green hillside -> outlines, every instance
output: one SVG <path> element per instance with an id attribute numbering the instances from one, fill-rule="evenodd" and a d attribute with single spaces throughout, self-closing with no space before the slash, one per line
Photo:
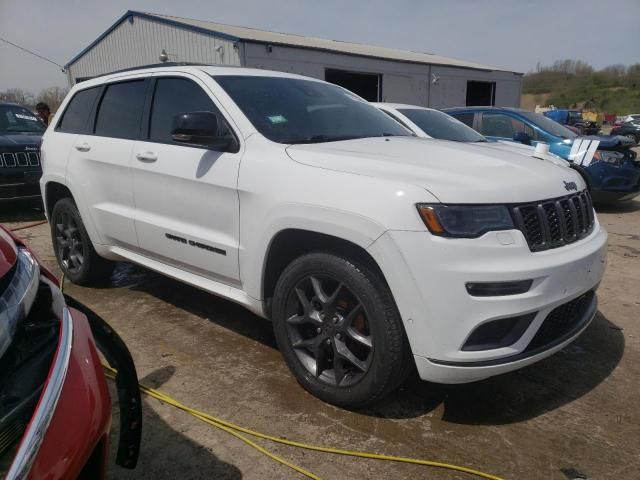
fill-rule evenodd
<path id="1" fill-rule="evenodd" d="M 539 95 L 544 94 L 545 101 L 543 106 L 553 105 L 557 107 L 580 108 L 585 105 L 603 112 L 614 113 L 620 115 L 640 112 L 640 63 L 629 66 L 619 65 L 610 66 L 600 70 L 596 70 L 585 62 L 570 60 L 557 61 L 551 66 L 538 65 L 535 71 L 527 73 L 523 79 L 523 94 Z"/>

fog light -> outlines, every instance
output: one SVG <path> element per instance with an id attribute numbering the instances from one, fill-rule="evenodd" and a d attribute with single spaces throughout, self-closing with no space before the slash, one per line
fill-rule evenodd
<path id="1" fill-rule="evenodd" d="M 470 295 L 478 297 L 501 296 L 521 294 L 528 292 L 534 280 L 520 280 L 522 281 L 500 282 L 470 282 L 466 283 L 466 290 Z"/>

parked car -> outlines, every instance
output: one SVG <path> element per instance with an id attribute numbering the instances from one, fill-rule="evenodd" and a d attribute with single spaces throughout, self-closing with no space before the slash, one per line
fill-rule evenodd
<path id="1" fill-rule="evenodd" d="M 590 121 L 584 119 L 581 112 L 576 110 L 560 109 L 553 109 L 544 112 L 543 115 L 571 129 L 580 135 L 598 135 L 600 132 L 600 127 L 596 122 Z"/>
<path id="2" fill-rule="evenodd" d="M 574 165 L 583 175 L 595 202 L 600 203 L 619 202 L 634 199 L 640 192 L 640 164 L 637 160 L 637 154 L 631 149 L 632 143 L 628 138 L 617 136 L 598 136 L 580 137 L 573 132 L 543 115 L 515 108 L 481 107 L 457 107 L 443 110 L 447 113 L 462 121 L 490 139 L 512 141 L 532 145 L 542 142 L 549 144 L 550 152 L 570 161 L 570 154 L 575 142 L 585 140 L 597 140 L 600 144 L 586 167 L 574 161 Z"/>
<path id="3" fill-rule="evenodd" d="M 492 148 L 515 153 L 529 157 L 543 158 L 564 167 L 570 168 L 570 163 L 554 154 L 537 152 L 534 147 L 510 141 L 502 141 L 490 140 L 468 126 L 451 116 L 438 110 L 414 105 L 387 103 L 371 103 L 376 107 L 394 119 L 418 137 L 425 138 L 432 138 L 473 144 L 483 148 Z"/>
<path id="4" fill-rule="evenodd" d="M 118 369 L 118 387 L 122 418 L 118 462 L 127 468 L 135 466 L 139 447 L 141 422 L 140 398 L 133 362 L 122 341 L 101 319 L 72 299 L 64 297 L 53 274 L 41 264 L 27 246 L 0 226 L 0 479 L 104 479 L 111 421 L 111 401 L 94 341 L 93 329 L 105 355 Z"/>
<path id="5" fill-rule="evenodd" d="M 640 114 L 631 114 L 627 115 L 622 118 L 622 122 L 625 123 L 635 121 L 640 121 Z"/>
<path id="6" fill-rule="evenodd" d="M 203 66 L 168 66 L 122 72 L 92 79 L 74 86 L 63 103 L 58 122 L 43 137 L 44 172 L 41 184 L 58 262 L 69 279 L 85 286 L 108 274 L 112 260 L 126 259 L 233 301 L 272 321 L 277 343 L 291 371 L 304 388 L 325 401 L 354 409 L 377 401 L 396 388 L 415 366 L 422 379 L 446 383 L 470 382 L 520 368 L 553 354 L 575 339 L 590 323 L 596 311 L 596 290 L 605 269 L 607 234 L 597 221 L 585 183 L 577 172 L 545 161 L 524 162 L 520 155 L 458 143 L 421 140 L 364 100 L 339 86 L 292 74 L 255 69 Z"/>
<path id="7" fill-rule="evenodd" d="M 617 135 L 624 136 L 629 138 L 636 144 L 640 143 L 640 119 L 636 121 L 630 121 L 619 126 L 614 127 L 611 131 L 611 135 Z"/>
<path id="8" fill-rule="evenodd" d="M 5 103 L 0 103 L 0 200 L 27 199 L 40 199 L 39 179 L 42 173 L 39 154 L 41 136 L 46 127 L 35 114 L 23 107 L 15 104 Z"/>

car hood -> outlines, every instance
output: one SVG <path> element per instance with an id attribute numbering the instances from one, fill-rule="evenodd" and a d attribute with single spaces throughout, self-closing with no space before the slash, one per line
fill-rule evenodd
<path id="1" fill-rule="evenodd" d="M 27 146 L 40 147 L 42 134 L 16 133 L 10 134 L 0 134 L 0 148 L 5 147 L 14 147 Z"/>
<path id="2" fill-rule="evenodd" d="M 623 150 L 634 146 L 634 142 L 627 137 L 619 135 L 593 135 L 587 136 L 579 137 L 573 140 L 575 141 L 579 139 L 585 140 L 597 140 L 600 142 L 597 149 L 604 150 Z"/>
<path id="3" fill-rule="evenodd" d="M 0 227 L 0 291 L 1 293 L 4 278 L 12 269 L 16 263 L 17 255 L 16 245 L 7 231 Z"/>
<path id="4" fill-rule="evenodd" d="M 565 182 L 574 182 L 580 191 L 585 187 L 582 178 L 574 171 L 547 161 L 499 149 L 479 148 L 474 145 L 445 141 L 412 137 L 382 137 L 323 143 L 291 145 L 285 150 L 294 161 L 314 167 L 361 175 L 406 182 L 426 189 L 443 203 L 514 203 L 534 201 L 566 195 Z"/>
<path id="5" fill-rule="evenodd" d="M 533 157 L 535 152 L 535 147 L 517 142 L 507 141 L 497 141 L 491 142 L 481 142 L 476 144 L 480 146 L 490 148 L 496 148 L 501 150 L 508 151 L 518 154 Z M 570 163 L 554 154 L 549 153 L 547 154 L 543 154 L 535 155 L 536 158 L 541 158 L 563 167 L 570 168 Z"/>

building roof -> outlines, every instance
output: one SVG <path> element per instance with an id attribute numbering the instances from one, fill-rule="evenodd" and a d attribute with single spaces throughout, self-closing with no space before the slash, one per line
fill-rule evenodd
<path id="1" fill-rule="evenodd" d="M 274 32 L 252 28 L 224 24 L 201 20 L 134 11 L 128 11 L 96 40 L 66 64 L 65 68 L 74 63 L 122 22 L 131 17 L 143 18 L 207 34 L 221 36 L 234 41 L 245 41 L 276 45 L 282 45 L 376 58 L 396 61 L 457 67 L 489 71 L 513 72 L 506 69 L 432 54 L 374 46 L 357 43 L 323 39 L 292 34 Z"/>

